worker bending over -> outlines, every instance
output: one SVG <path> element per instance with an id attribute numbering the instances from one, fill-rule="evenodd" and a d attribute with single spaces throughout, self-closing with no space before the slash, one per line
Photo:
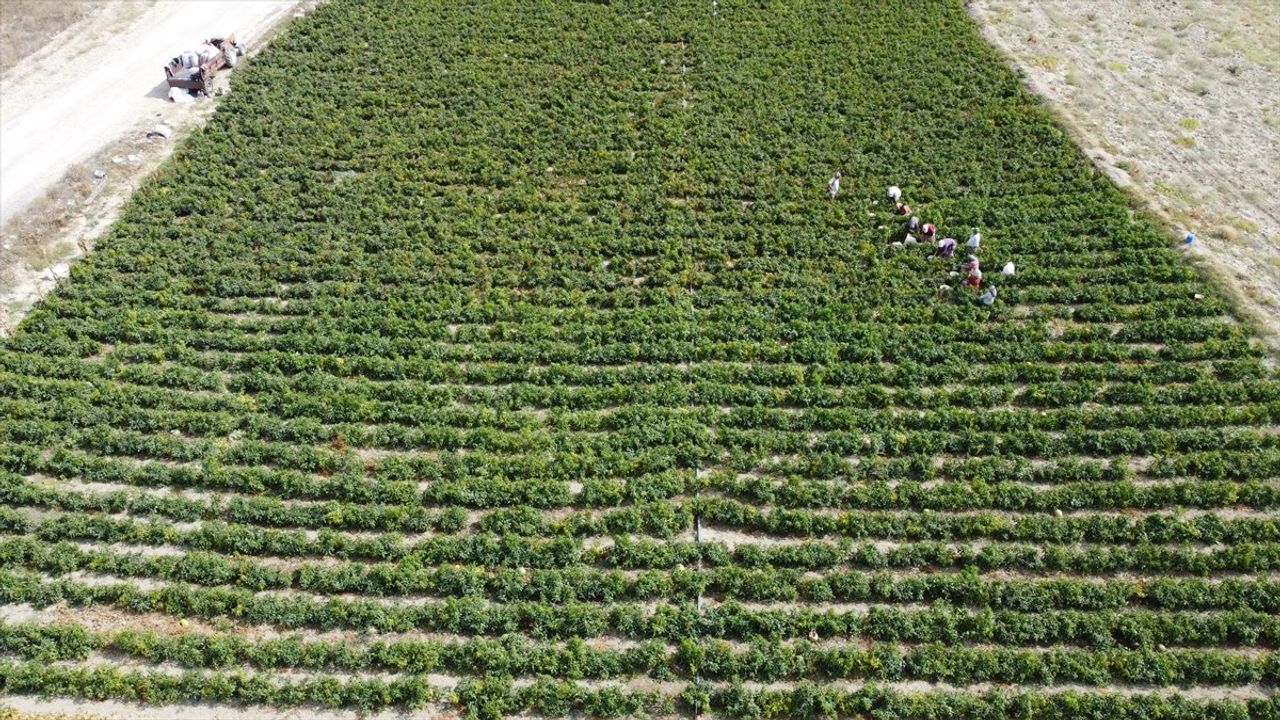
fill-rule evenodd
<path id="1" fill-rule="evenodd" d="M 980 268 L 975 265 L 969 269 L 967 278 L 966 279 L 966 284 L 975 289 L 979 289 L 981 285 L 982 275 Z"/>
<path id="2" fill-rule="evenodd" d="M 966 248 L 969 253 L 974 253 L 979 249 L 981 241 L 981 233 L 975 228 L 969 237 L 966 243 Z"/>

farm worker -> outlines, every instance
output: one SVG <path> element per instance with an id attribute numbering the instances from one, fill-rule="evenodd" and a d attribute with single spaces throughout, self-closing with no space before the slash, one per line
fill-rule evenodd
<path id="1" fill-rule="evenodd" d="M 976 255 L 969 254 L 967 260 L 962 266 L 962 270 L 969 271 L 975 270 L 980 268 L 980 262 Z"/>
<path id="2" fill-rule="evenodd" d="M 981 233 L 975 228 L 969 237 L 966 243 L 966 247 L 969 252 L 972 253 L 979 249 L 981 241 Z"/>
<path id="3" fill-rule="evenodd" d="M 1015 266 L 1014 262 L 1010 261 L 1002 267 L 1001 274 L 1004 276 L 1013 276 L 1015 273 Z"/>
<path id="4" fill-rule="evenodd" d="M 922 230 L 925 241 L 932 241 L 936 232 L 936 227 L 931 223 L 925 223 Z"/>
<path id="5" fill-rule="evenodd" d="M 969 272 L 965 282 L 972 288 L 977 289 L 981 287 L 982 272 L 979 268 L 973 267 Z"/>
<path id="6" fill-rule="evenodd" d="M 914 233 L 919 231 L 920 227 L 919 217 L 912 215 L 907 222 L 906 227 L 908 233 Z"/>
<path id="7" fill-rule="evenodd" d="M 997 288 L 994 286 L 989 286 L 985 292 L 977 298 L 977 301 L 980 305 L 989 307 L 994 304 L 997 296 Z"/>
<path id="8" fill-rule="evenodd" d="M 887 193 L 890 200 L 896 205 L 900 205 L 902 193 L 900 187 L 893 185 L 888 188 Z"/>
<path id="9" fill-rule="evenodd" d="M 829 198 L 830 200 L 834 200 L 840 189 L 840 185 L 842 174 L 837 170 L 829 181 L 827 187 Z"/>
<path id="10" fill-rule="evenodd" d="M 952 257 L 955 251 L 958 242 L 952 238 L 944 238 L 938 241 L 935 256 L 947 258 Z"/>
<path id="11" fill-rule="evenodd" d="M 903 204 L 897 204 L 895 207 L 895 214 L 902 215 L 910 215 L 912 211 L 909 205 Z"/>

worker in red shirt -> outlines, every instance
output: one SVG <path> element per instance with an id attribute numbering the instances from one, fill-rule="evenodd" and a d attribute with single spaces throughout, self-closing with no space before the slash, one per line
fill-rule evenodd
<path id="1" fill-rule="evenodd" d="M 980 289 L 982 277 L 982 272 L 976 265 L 969 270 L 969 273 L 966 279 L 966 284 L 975 289 Z"/>

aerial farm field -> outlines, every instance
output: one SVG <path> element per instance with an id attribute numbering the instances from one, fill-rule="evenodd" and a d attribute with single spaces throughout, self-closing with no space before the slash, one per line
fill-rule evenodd
<path id="1" fill-rule="evenodd" d="M 873 0 L 369 3 L 335 0 L 294 24 L 242 71 L 216 114 L 133 199 L 106 238 L 0 347 L 0 703 L 94 712 L 100 700 L 196 712 L 387 712 L 393 717 L 598 717 L 1276 719 L 1280 678 L 1280 375 L 1250 328 L 1070 142 L 953 0 L 901 5 Z M 897 183 L 918 215 L 962 241 L 976 227 L 998 300 L 985 308 L 952 275 L 960 264 L 905 245 L 884 193 Z M 844 189 L 829 202 L 825 182 L 839 168 Z"/>

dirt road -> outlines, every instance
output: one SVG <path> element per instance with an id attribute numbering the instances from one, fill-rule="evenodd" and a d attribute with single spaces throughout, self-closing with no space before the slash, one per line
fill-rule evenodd
<path id="1" fill-rule="evenodd" d="M 162 68 L 169 59 L 207 37 L 234 32 L 241 44 L 252 48 L 265 32 L 299 5 L 298 0 L 124 0 L 108 3 L 101 13 L 71 27 L 0 80 L 0 225 L 7 221 L 57 182 L 72 165 L 85 159 L 145 121 L 159 122 L 184 111 L 166 99 Z"/>

